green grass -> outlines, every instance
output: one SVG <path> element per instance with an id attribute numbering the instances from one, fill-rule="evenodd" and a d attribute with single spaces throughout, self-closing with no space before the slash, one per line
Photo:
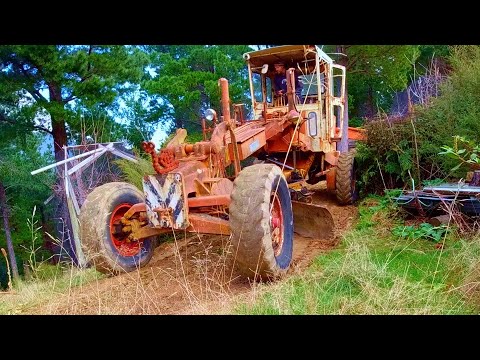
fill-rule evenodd
<path id="1" fill-rule="evenodd" d="M 30 314 L 35 313 L 37 307 L 55 301 L 56 296 L 67 293 L 73 287 L 80 286 L 99 279 L 105 276 L 94 269 L 80 269 L 73 266 L 67 267 L 56 265 L 40 264 L 35 277 L 29 280 L 24 280 L 14 283 L 13 292 L 1 294 L 0 301 L 0 315 L 13 314 Z"/>
<path id="2" fill-rule="evenodd" d="M 339 247 L 316 258 L 308 270 L 300 275 L 293 275 L 283 282 L 271 285 L 261 284 L 256 291 L 253 303 L 241 303 L 234 308 L 237 314 L 451 314 L 467 314 L 478 313 L 479 308 L 474 297 L 468 297 L 465 291 L 465 284 L 475 284 L 480 278 L 480 237 L 461 241 L 452 230 L 443 240 L 445 244 L 444 249 L 435 247 L 435 242 L 422 238 L 393 236 L 392 230 L 404 222 L 397 211 L 385 198 L 369 197 L 360 206 L 359 211 L 360 217 L 355 226 L 345 234 Z M 472 275 L 478 273 L 477 277 Z"/>
<path id="3" fill-rule="evenodd" d="M 416 236 L 401 236 L 395 229 L 405 225 L 398 210 L 394 208 L 386 198 L 368 197 L 359 207 L 359 218 L 351 229 L 345 233 L 339 246 L 317 257 L 307 270 L 272 284 L 256 284 L 247 295 L 248 300 L 235 300 L 233 312 L 239 314 L 410 314 L 478 314 L 480 307 L 480 236 L 473 236 L 469 239 L 460 239 L 454 230 L 447 233 L 444 248 L 437 248 L 440 243 Z M 61 296 L 69 298 L 69 307 L 78 300 L 78 309 L 82 312 L 81 301 L 70 295 L 74 287 L 97 281 L 105 276 L 92 269 L 79 269 L 75 267 L 54 266 L 39 262 L 31 280 L 25 280 L 14 284 L 13 292 L 0 294 L 0 314 L 29 314 L 62 312 L 55 307 L 62 305 Z"/>

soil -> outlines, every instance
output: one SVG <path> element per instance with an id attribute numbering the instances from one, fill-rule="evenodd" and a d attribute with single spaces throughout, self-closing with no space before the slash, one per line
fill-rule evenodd
<path id="1" fill-rule="evenodd" d="M 162 243 L 155 250 L 154 256 L 148 264 L 140 270 L 106 278 L 80 286 L 72 287 L 69 293 L 60 295 L 54 300 L 35 309 L 35 313 L 48 314 L 216 314 L 228 313 L 233 300 L 239 296 L 251 292 L 254 286 L 249 280 L 239 277 L 232 265 L 233 254 L 228 248 L 228 237 L 216 235 L 181 234 L 176 234 L 175 241 Z M 338 246 L 342 233 L 348 229 L 357 215 L 356 206 L 338 206 L 334 195 L 321 191 L 315 193 L 313 202 L 327 207 L 332 213 L 335 223 L 335 241 L 304 238 L 295 234 L 292 265 L 287 276 L 304 270 L 316 256 Z"/>

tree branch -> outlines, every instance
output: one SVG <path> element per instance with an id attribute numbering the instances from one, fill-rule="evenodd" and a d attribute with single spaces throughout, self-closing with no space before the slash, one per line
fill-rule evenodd
<path id="1" fill-rule="evenodd" d="M 355 69 L 357 70 L 352 70 L 348 71 L 349 74 L 353 74 L 358 73 L 368 74 L 369 72 L 367 70 L 361 69 Z"/>
<path id="2" fill-rule="evenodd" d="M 348 63 L 348 65 L 346 70 L 350 73 L 352 72 L 351 69 L 355 64 L 358 60 L 358 57 L 353 57 L 352 61 Z"/>
<path id="3" fill-rule="evenodd" d="M 73 100 L 77 99 L 77 96 L 73 95 L 71 95 L 71 96 L 61 101 L 65 104 Z"/>
<path id="4" fill-rule="evenodd" d="M 90 60 L 90 56 L 93 50 L 93 45 L 90 45 L 89 47 L 88 56 Z M 91 63 L 89 60 L 87 68 L 87 73 L 90 72 L 91 67 Z"/>
<path id="5" fill-rule="evenodd" d="M 365 59 L 365 57 L 361 57 L 357 55 L 358 56 L 350 58 L 353 59 L 348 63 L 347 70 L 349 70 L 357 63 L 360 58 Z M 376 54 L 375 53 L 375 57 L 378 57 L 383 56 L 391 51 L 396 45 L 395 45 L 388 47 L 383 49 L 382 53 Z M 353 72 L 351 71 L 347 71 L 351 73 Z M 347 46 L 344 47 L 347 49 Z M 350 47 L 349 45 L 348 47 Z"/>
<path id="6" fill-rule="evenodd" d="M 80 79 L 80 83 L 82 83 L 87 80 L 93 76 L 93 73 L 91 73 L 89 74 L 84 77 Z"/>
<path id="7" fill-rule="evenodd" d="M 31 94 L 34 99 L 41 102 L 42 101 L 48 104 L 48 100 L 36 89 L 35 88 L 33 84 L 32 83 L 31 88 L 27 88 L 24 90 L 26 90 Z M 26 78 L 36 81 L 37 79 L 30 73 L 26 70 L 24 69 L 23 65 L 25 65 L 25 63 L 18 61 L 13 61 L 13 62 L 16 66 L 22 73 L 25 77 Z M 39 71 L 40 71 L 39 67 L 37 66 L 33 66 Z"/>
<path id="8" fill-rule="evenodd" d="M 53 132 L 48 129 L 44 127 L 39 125 L 27 124 L 19 124 L 15 121 L 6 117 L 4 114 L 0 113 L 0 122 L 6 123 L 9 124 L 16 126 L 20 125 L 32 130 L 37 130 L 45 132 L 53 135 Z"/>
<path id="9" fill-rule="evenodd" d="M 39 102 L 49 103 L 48 102 L 48 101 L 37 89 L 33 88 L 29 89 L 25 89 L 32 95 L 32 97 Z"/>
<path id="10" fill-rule="evenodd" d="M 79 82 L 82 83 L 87 80 L 93 76 L 93 71 L 91 74 L 91 63 L 89 59 L 87 67 L 87 74 L 83 77 L 81 78 Z M 72 100 L 76 98 L 73 95 L 63 101 L 65 104 Z M 89 47 L 88 56 L 90 57 L 91 54 L 93 50 L 93 45 L 90 45 Z"/>
<path id="11" fill-rule="evenodd" d="M 53 135 L 53 132 L 46 128 L 42 126 L 38 125 L 34 125 L 30 126 L 30 127 L 36 130 L 42 131 L 50 134 Z"/>

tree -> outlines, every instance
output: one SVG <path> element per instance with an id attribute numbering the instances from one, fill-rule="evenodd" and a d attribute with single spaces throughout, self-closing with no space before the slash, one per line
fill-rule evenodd
<path id="1" fill-rule="evenodd" d="M 105 110 L 116 105 L 115 100 L 124 93 L 132 90 L 144 75 L 144 69 L 148 62 L 146 54 L 135 47 L 129 46 L 65 45 L 11 45 L 0 47 L 0 99 L 3 103 L 11 106 L 16 105 L 19 109 L 16 117 L 0 116 L 0 122 L 7 122 L 15 126 L 16 130 L 39 130 L 52 134 L 57 160 L 62 158 L 60 150 L 67 144 L 69 135 L 80 130 L 81 125 L 79 112 L 95 113 L 99 111 L 112 123 L 112 116 Z"/>
<path id="2" fill-rule="evenodd" d="M 14 251 L 9 222 L 9 208 L 8 210 L 5 188 L 2 181 L 0 179 L 0 206 L 1 214 L 3 218 L 3 224 L 4 228 L 7 247 L 8 254 L 10 259 L 10 263 L 14 279 L 19 279 L 19 273 Z"/>
<path id="3" fill-rule="evenodd" d="M 232 102 L 246 102 L 248 95 L 248 73 L 242 55 L 252 49 L 245 45 L 173 45 L 169 46 L 153 47 L 149 49 L 152 60 L 152 70 L 154 74 L 150 80 L 144 84 L 150 96 L 157 100 L 153 107 L 159 114 L 168 130 L 185 127 L 189 131 L 201 131 L 200 119 L 203 112 L 207 107 L 219 108 L 220 102 L 220 93 L 218 85 L 218 80 L 223 77 L 229 79 L 229 94 Z"/>
<path id="4" fill-rule="evenodd" d="M 348 135 L 347 131 L 350 116 L 372 116 L 382 109 L 388 111 L 395 92 L 403 89 L 407 86 L 413 65 L 419 54 L 418 45 L 338 45 L 334 46 L 326 46 L 324 50 L 331 53 L 336 62 L 346 67 L 346 95 L 344 125 L 344 131 L 339 148 L 341 152 L 348 150 Z"/>
<path id="5" fill-rule="evenodd" d="M 381 109 L 388 111 L 393 98 L 393 94 L 399 90 L 403 90 L 408 84 L 413 65 L 419 55 L 418 45 L 342 45 L 345 56 L 344 61 L 346 65 L 350 104 L 349 102 L 350 114 L 358 116 L 372 116 Z"/>
<path id="6" fill-rule="evenodd" d="M 1 137 L 0 142 L 0 215 L 2 219 L 7 247 L 14 278 L 18 278 L 18 269 L 15 255 L 23 253 L 19 246 L 23 244 L 27 245 L 31 238 L 30 230 L 26 220 L 31 217 L 34 206 L 41 207 L 48 196 L 53 179 L 51 174 L 45 172 L 32 178 L 30 171 L 43 166 L 48 162 L 54 160 L 39 154 L 37 150 L 42 141 L 42 136 L 38 134 L 20 134 L 13 138 Z M 6 128 L 0 124 L 0 132 Z M 0 234 L 0 242 L 4 235 Z"/>
<path id="7" fill-rule="evenodd" d="M 120 109 L 119 114 L 124 121 L 122 129 L 122 134 L 129 142 L 137 147 L 143 141 L 148 141 L 152 138 L 158 124 L 161 120 L 163 113 L 163 107 L 159 106 L 155 106 L 157 102 L 144 90 L 139 87 L 139 90 L 125 95 L 122 99 L 124 106 Z"/>
<path id="8" fill-rule="evenodd" d="M 428 69 L 432 62 L 432 61 L 436 62 L 436 65 L 442 67 L 447 67 L 447 63 L 449 62 L 449 57 L 451 54 L 451 49 L 449 45 L 420 45 L 419 48 L 420 53 L 417 59 L 418 66 L 416 68 L 417 73 L 424 74 Z"/>

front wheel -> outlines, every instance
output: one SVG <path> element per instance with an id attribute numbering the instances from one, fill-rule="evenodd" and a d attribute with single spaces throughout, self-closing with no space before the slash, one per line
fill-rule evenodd
<path id="1" fill-rule="evenodd" d="M 119 273 L 132 271 L 145 265 L 149 262 L 153 255 L 156 239 L 150 238 L 140 241 L 130 241 L 127 234 L 118 231 L 120 226 L 119 221 L 132 205 L 143 202 L 144 198 L 142 192 L 132 185 L 124 182 L 111 182 L 95 188 L 87 197 L 81 209 L 80 218 L 80 228 L 82 249 L 86 256 L 89 264 L 94 265 L 97 270 L 104 273 Z"/>
<path id="2" fill-rule="evenodd" d="M 341 153 L 338 159 L 336 169 L 336 173 L 335 177 L 336 193 L 337 200 L 340 205 L 346 205 L 353 204 L 357 200 L 358 196 L 358 192 L 356 188 L 356 166 L 354 159 L 357 150 L 353 149 L 345 153 Z"/>
<path id="3" fill-rule="evenodd" d="M 256 164 L 243 169 L 235 180 L 230 205 L 230 223 L 232 235 L 233 253 L 235 257 L 237 267 L 242 274 L 250 278 L 257 278 L 266 279 L 273 278 L 283 275 L 288 269 L 292 260 L 293 246 L 293 217 L 290 193 L 284 175 L 278 166 L 271 164 Z"/>

